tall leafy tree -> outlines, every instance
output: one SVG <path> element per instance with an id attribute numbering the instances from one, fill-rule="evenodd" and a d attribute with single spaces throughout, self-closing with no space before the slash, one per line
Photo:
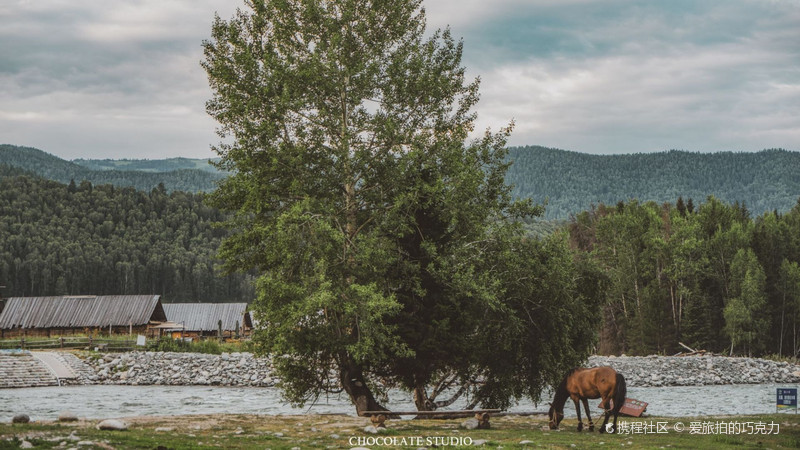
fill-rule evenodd
<path id="1" fill-rule="evenodd" d="M 791 323 L 791 355 L 796 358 L 800 349 L 800 344 L 798 337 L 800 314 L 800 264 L 784 259 L 779 269 L 778 286 L 778 290 L 780 297 L 780 337 L 779 341 L 778 354 L 783 354 L 784 348 L 784 331 Z"/>
<path id="2" fill-rule="evenodd" d="M 731 341 L 731 354 L 738 345 L 742 344 L 748 354 L 762 349 L 766 341 L 768 323 L 765 317 L 766 297 L 764 292 L 765 284 L 765 274 L 754 253 L 751 249 L 742 249 L 737 252 L 731 264 L 732 285 L 730 291 L 733 297 L 728 301 L 723 311 L 725 319 L 725 330 Z"/>
<path id="3" fill-rule="evenodd" d="M 442 377 L 467 382 L 488 371 L 475 350 L 487 312 L 502 311 L 507 292 L 501 282 L 511 276 L 494 263 L 521 239 L 517 219 L 538 211 L 526 203 L 513 203 L 504 182 L 507 129 L 464 144 L 473 129 L 479 82 L 466 80 L 461 62 L 462 46 L 445 29 L 425 38 L 425 16 L 418 0 L 251 1 L 229 21 L 216 18 L 203 62 L 214 94 L 207 111 L 220 122 L 220 167 L 232 172 L 214 194 L 214 203 L 235 212 L 228 225 L 235 231 L 220 250 L 230 270 L 259 270 L 257 314 L 264 326 L 259 341 L 262 351 L 280 355 L 276 361 L 288 399 L 298 403 L 342 387 L 359 411 L 381 408 L 374 391 L 393 384 L 413 391 L 419 408 L 428 408 L 437 393 L 428 387 Z M 575 362 L 572 356 L 556 363 Z"/>

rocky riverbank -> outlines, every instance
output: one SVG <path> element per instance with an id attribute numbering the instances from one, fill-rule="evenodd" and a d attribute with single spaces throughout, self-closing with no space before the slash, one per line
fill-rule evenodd
<path id="1" fill-rule="evenodd" d="M 800 383 L 800 366 L 791 363 L 752 358 L 713 356 L 701 356 L 674 357 L 666 356 L 628 357 L 613 357 L 593 356 L 589 358 L 588 366 L 610 366 L 624 375 L 628 386 L 639 387 L 723 385 L 732 384 Z"/>
<path id="2" fill-rule="evenodd" d="M 145 385 L 196 385 L 272 387 L 277 381 L 270 359 L 256 357 L 249 353 L 225 353 L 221 355 L 163 352 L 132 352 L 119 354 L 112 353 L 99 355 L 90 353 L 79 354 L 80 358 L 70 353 L 62 353 L 61 358 L 78 376 L 73 380 L 61 380 L 70 384 Z M 612 357 L 594 356 L 589 358 L 588 366 L 610 365 L 625 376 L 629 387 L 694 386 L 735 384 L 800 383 L 800 366 L 794 364 L 753 358 L 736 358 L 717 356 L 666 357 L 660 356 L 636 357 Z M 18 383 L 4 387 L 23 387 Z"/>
<path id="3" fill-rule="evenodd" d="M 270 387 L 274 385 L 277 380 L 272 373 L 272 364 L 268 358 L 257 358 L 249 353 L 226 353 L 219 355 L 161 352 L 134 352 L 121 354 L 107 354 L 99 358 L 90 358 L 85 361 L 92 367 L 94 374 L 88 377 L 89 384 L 166 385 L 205 385 Z M 800 365 L 761 359 L 713 356 L 669 357 L 659 356 L 637 357 L 615 357 L 591 356 L 587 366 L 609 365 L 624 375 L 629 386 L 640 387 L 781 383 L 800 383 Z"/>
<path id="4" fill-rule="evenodd" d="M 133 352 L 120 354 L 107 354 L 99 358 L 88 357 L 85 361 L 93 370 L 93 375 L 82 376 L 84 384 L 164 385 L 204 385 L 272 387 L 277 380 L 271 375 L 273 368 L 269 359 L 255 357 L 249 353 L 224 353 L 220 355 L 189 353 L 159 352 Z"/>

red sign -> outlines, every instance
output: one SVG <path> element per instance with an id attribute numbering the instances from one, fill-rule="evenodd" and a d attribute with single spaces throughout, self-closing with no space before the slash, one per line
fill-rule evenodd
<path id="1" fill-rule="evenodd" d="M 620 414 L 636 417 L 640 417 L 646 410 L 647 404 L 649 403 L 634 399 L 626 398 L 625 402 L 620 410 Z M 613 409 L 613 399 L 610 403 Z M 602 402 L 598 407 L 602 408 Z"/>

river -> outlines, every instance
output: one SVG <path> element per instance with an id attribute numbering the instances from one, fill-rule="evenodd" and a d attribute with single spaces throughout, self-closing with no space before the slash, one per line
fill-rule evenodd
<path id="1" fill-rule="evenodd" d="M 273 388 L 248 388 L 193 386 L 143 386 L 90 385 L 76 386 L 0 389 L 0 421 L 8 423 L 15 414 L 26 413 L 34 420 L 55 420 L 60 411 L 69 410 L 81 417 L 93 419 L 149 415 L 178 415 L 224 413 L 269 415 L 286 414 L 328 414 L 335 413 L 354 414 L 354 409 L 345 397 L 335 396 L 303 408 L 295 408 L 283 401 L 278 390 Z M 734 385 L 628 388 L 628 397 L 648 402 L 647 414 L 654 416 L 697 416 L 775 413 L 776 387 L 798 387 L 794 385 L 759 384 L 755 385 Z M 409 394 L 397 392 L 392 394 L 387 406 L 394 410 L 414 410 Z M 535 406 L 528 400 L 508 410 L 516 412 L 547 411 L 547 401 Z M 572 403 L 568 401 L 565 415 L 575 417 L 575 412 Z M 594 409 L 600 400 L 593 400 L 589 403 Z"/>

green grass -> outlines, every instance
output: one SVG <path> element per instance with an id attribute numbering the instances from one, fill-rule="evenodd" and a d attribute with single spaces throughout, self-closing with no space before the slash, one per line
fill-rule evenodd
<path id="1" fill-rule="evenodd" d="M 32 337 L 24 338 L 25 348 L 32 350 L 54 350 L 72 348 L 87 348 L 92 349 L 102 344 L 109 351 L 140 349 L 150 351 L 162 351 L 216 354 L 240 352 L 253 352 L 252 341 L 230 341 L 221 343 L 218 339 L 211 338 L 202 340 L 186 341 L 175 340 L 170 338 L 149 339 L 145 348 L 135 346 L 135 336 L 122 335 L 102 336 L 92 336 L 92 346 L 88 344 L 89 335 L 71 335 L 63 337 L 63 343 L 59 337 Z M 21 347 L 20 338 L 0 339 L 0 349 L 16 349 Z"/>
<path id="2" fill-rule="evenodd" d="M 484 447 L 509 449 L 526 448 L 568 449 L 575 448 L 620 449 L 637 448 L 701 449 L 750 448 L 800 448 L 800 416 L 793 414 L 707 418 L 673 418 L 621 419 L 628 422 L 666 422 L 669 428 L 663 433 L 602 434 L 576 431 L 576 420 L 564 420 L 560 431 L 548 430 L 545 416 L 524 417 L 514 416 L 492 418 L 491 430 L 465 430 L 459 426 L 464 419 L 444 420 L 392 420 L 387 422 L 387 431 L 376 435 L 364 433 L 364 429 L 369 423 L 368 419 L 337 415 L 263 416 L 233 415 L 217 415 L 129 418 L 129 431 L 116 432 L 95 430 L 96 421 L 83 421 L 72 424 L 61 424 L 50 422 L 22 425 L 0 424 L 0 448 L 18 448 L 24 439 L 38 448 L 76 447 L 77 442 L 93 442 L 80 448 L 154 449 L 159 448 L 183 449 L 224 448 L 236 449 L 347 448 L 362 446 L 374 448 L 433 448 L 432 443 L 439 442 L 439 448 L 458 448 L 467 446 L 443 445 L 443 442 L 469 444 L 485 441 Z M 691 434 L 687 427 L 692 423 L 773 423 L 779 426 L 778 434 Z M 673 429 L 679 421 L 687 426 L 683 433 Z M 363 440 L 378 437 L 380 446 Z M 392 441 L 413 445 L 391 445 Z"/>
<path id="3" fill-rule="evenodd" d="M 216 339 L 210 339 L 187 341 L 176 340 L 169 338 L 163 338 L 158 340 L 149 340 L 147 347 L 147 351 L 178 352 L 203 353 L 208 354 L 216 354 L 240 352 L 252 352 L 252 345 L 250 341 L 244 341 L 220 342 Z"/>

